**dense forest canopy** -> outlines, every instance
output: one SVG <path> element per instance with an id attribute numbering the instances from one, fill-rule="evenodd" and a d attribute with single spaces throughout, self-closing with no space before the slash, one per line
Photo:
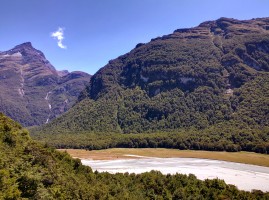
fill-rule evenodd
<path id="1" fill-rule="evenodd" d="M 251 192 L 241 191 L 232 185 L 228 185 L 222 180 L 216 179 L 203 181 L 199 180 L 193 175 L 183 175 L 179 174 L 173 175 L 163 175 L 159 172 L 153 171 L 141 174 L 114 174 L 93 172 L 90 167 L 83 166 L 79 159 L 72 159 L 67 153 L 61 152 L 33 141 L 29 136 L 27 131 L 18 124 L 0 113 L 0 199 L 8 200 L 15 199 L 34 199 L 43 200 L 54 199 L 61 200 L 72 199 L 191 199 L 269 199 L 269 193 L 265 193 L 255 190 Z"/>

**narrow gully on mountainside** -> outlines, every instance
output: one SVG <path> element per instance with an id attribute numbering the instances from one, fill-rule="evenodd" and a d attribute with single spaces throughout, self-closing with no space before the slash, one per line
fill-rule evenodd
<path id="1" fill-rule="evenodd" d="M 51 109 L 52 107 L 49 101 L 49 96 L 51 93 L 51 91 L 49 91 L 46 95 L 45 100 L 47 101 L 49 109 L 49 113 L 48 118 L 47 118 L 45 123 L 47 124 L 49 121 L 51 113 Z"/>
<path id="2" fill-rule="evenodd" d="M 20 80 L 21 78 L 20 82 L 20 86 L 18 90 L 18 91 L 20 95 L 20 96 L 24 97 L 25 94 L 24 89 L 24 83 L 25 81 L 23 71 L 23 66 L 21 66 L 20 71 Z"/>

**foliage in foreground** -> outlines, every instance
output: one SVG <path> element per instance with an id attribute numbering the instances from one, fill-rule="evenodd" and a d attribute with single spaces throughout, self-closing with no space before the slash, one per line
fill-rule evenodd
<path id="1" fill-rule="evenodd" d="M 0 199 L 84 199 L 269 199 L 269 193 L 264 193 L 260 191 L 247 192 L 238 190 L 235 186 L 225 184 L 225 182 L 219 179 L 200 181 L 193 175 L 163 175 L 159 172 L 153 171 L 141 174 L 115 174 L 92 172 L 91 168 L 82 165 L 79 159 L 73 159 L 66 153 L 62 153 L 35 142 L 29 138 L 28 132 L 15 122 L 0 114 Z"/>

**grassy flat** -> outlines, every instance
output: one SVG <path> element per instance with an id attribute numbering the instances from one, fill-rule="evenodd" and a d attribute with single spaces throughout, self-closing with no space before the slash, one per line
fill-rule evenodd
<path id="1" fill-rule="evenodd" d="M 154 148 L 141 148 L 137 149 L 131 148 L 114 148 L 112 149 L 98 150 L 90 151 L 79 149 L 61 149 L 61 151 L 66 151 L 73 157 L 83 159 L 104 160 L 125 159 L 129 159 L 140 158 L 138 156 L 152 157 L 165 158 L 172 158 L 176 157 L 185 158 L 198 158 L 220 160 L 234 162 L 264 166 L 269 167 L 269 155 L 261 154 L 250 152 L 221 152 L 205 151 L 183 150 L 172 149 Z"/>

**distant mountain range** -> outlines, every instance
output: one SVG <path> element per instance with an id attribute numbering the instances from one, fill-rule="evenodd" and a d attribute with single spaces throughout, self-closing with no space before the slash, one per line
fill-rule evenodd
<path id="1" fill-rule="evenodd" d="M 56 117 L 60 115 L 72 107 L 80 93 L 89 81 L 91 76 L 89 74 L 82 72 L 57 71 L 45 57 L 42 52 L 33 48 L 30 42 L 28 42 L 17 46 L 10 50 L 0 52 L 0 111 L 4 113 L 13 119 L 25 126 L 41 125 L 47 123 Z"/>
<path id="2" fill-rule="evenodd" d="M 92 76 L 88 85 L 79 98 L 80 102 L 63 115 L 50 123 L 42 127 L 42 133 L 57 132 L 57 133 L 100 132 L 139 133 L 173 130 L 192 127 L 199 130 L 225 122 L 244 124 L 244 127 L 260 128 L 269 126 L 269 18 L 261 18 L 249 20 L 239 20 L 227 18 L 221 18 L 215 21 L 207 21 L 194 28 L 179 29 L 168 35 L 156 38 L 145 44 L 139 44 L 130 52 L 111 61 Z"/>

